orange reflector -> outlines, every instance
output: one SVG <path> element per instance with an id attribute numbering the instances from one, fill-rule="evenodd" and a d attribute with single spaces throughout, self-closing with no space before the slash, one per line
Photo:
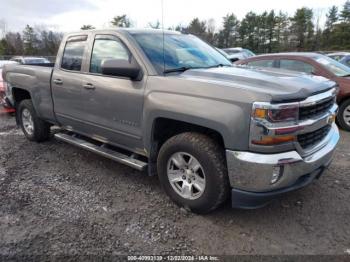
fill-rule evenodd
<path id="1" fill-rule="evenodd" d="M 254 117 L 257 118 L 265 118 L 267 115 L 267 111 L 266 109 L 256 108 L 254 112 Z"/>
<path id="2" fill-rule="evenodd" d="M 264 137 L 260 140 L 253 140 L 252 142 L 253 144 L 262 145 L 272 145 L 284 143 L 288 142 L 292 142 L 296 140 L 295 136 L 279 136 L 277 137 Z"/>
<path id="3" fill-rule="evenodd" d="M 333 114 L 329 116 L 327 120 L 328 124 L 331 124 L 335 122 L 336 116 L 337 115 Z"/>

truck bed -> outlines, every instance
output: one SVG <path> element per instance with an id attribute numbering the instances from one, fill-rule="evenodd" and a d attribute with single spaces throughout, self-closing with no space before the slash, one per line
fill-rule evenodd
<path id="1" fill-rule="evenodd" d="M 5 80 L 5 73 L 6 75 L 6 81 L 11 83 L 12 88 L 21 88 L 28 91 L 32 95 L 33 104 L 40 117 L 50 120 L 55 119 L 54 114 L 53 108 L 53 104 L 51 92 L 51 78 L 53 70 L 53 64 L 39 65 L 23 65 L 12 64 L 8 65 L 5 65 L 3 71 L 3 76 Z M 11 93 L 10 96 L 11 99 Z"/>

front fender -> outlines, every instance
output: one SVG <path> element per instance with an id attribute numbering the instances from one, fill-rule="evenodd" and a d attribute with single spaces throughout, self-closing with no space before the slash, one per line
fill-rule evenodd
<path id="1" fill-rule="evenodd" d="M 249 130 L 249 114 L 247 115 L 245 106 L 229 103 L 225 101 L 202 97 L 179 94 L 160 92 L 151 92 L 145 99 L 143 120 L 145 147 L 148 152 L 151 147 L 153 124 L 157 118 L 163 118 L 186 122 L 211 129 L 216 131 L 222 136 L 226 149 L 244 150 L 248 148 L 248 137 L 247 130 Z"/>

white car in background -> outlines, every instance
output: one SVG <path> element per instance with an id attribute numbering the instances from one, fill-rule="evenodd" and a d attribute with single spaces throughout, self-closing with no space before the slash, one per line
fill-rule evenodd
<path id="1" fill-rule="evenodd" d="M 51 64 L 49 60 L 47 58 L 41 57 L 37 57 L 15 56 L 11 58 L 10 61 L 12 61 L 16 62 L 20 64 L 26 64 L 30 65 L 41 64 Z"/>
<path id="2" fill-rule="evenodd" d="M 227 54 L 227 58 L 232 62 L 233 62 L 251 57 L 256 55 L 253 52 L 248 49 L 245 49 L 241 47 L 236 47 L 234 48 L 227 48 L 221 49 Z"/>
<path id="3" fill-rule="evenodd" d="M 350 53 L 348 52 L 338 52 L 336 53 L 332 53 L 326 55 L 331 58 L 332 58 L 341 63 L 349 67 L 350 67 Z"/>

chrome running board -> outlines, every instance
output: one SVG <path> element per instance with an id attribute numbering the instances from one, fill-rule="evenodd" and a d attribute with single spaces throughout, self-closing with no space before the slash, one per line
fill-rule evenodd
<path id="1" fill-rule="evenodd" d="M 134 154 L 128 155 L 121 153 L 115 150 L 110 148 L 104 144 L 98 145 L 96 140 L 96 144 L 95 144 L 84 139 L 84 138 L 73 133 L 69 134 L 70 133 L 57 133 L 53 136 L 57 139 L 79 147 L 87 150 L 115 161 L 126 165 L 136 169 L 142 171 L 147 167 L 147 163 L 138 159 L 134 158 Z"/>

